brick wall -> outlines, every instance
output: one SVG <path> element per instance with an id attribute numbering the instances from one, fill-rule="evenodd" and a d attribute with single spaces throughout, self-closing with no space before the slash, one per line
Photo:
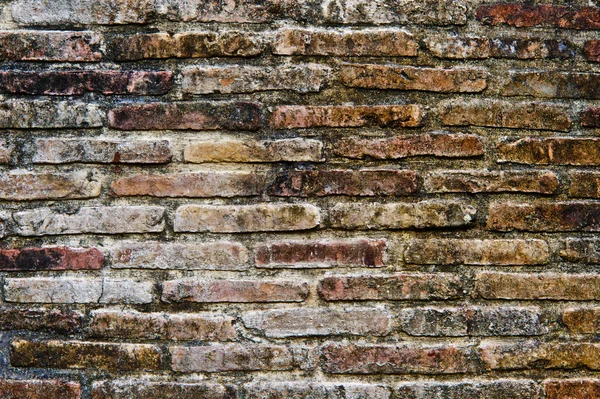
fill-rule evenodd
<path id="1" fill-rule="evenodd" d="M 600 398 L 600 138 L 600 1 L 591 0 L 502 3 L 468 0 L 0 0 L 0 330 L 0 397 L 11 399 L 585 399 Z"/>

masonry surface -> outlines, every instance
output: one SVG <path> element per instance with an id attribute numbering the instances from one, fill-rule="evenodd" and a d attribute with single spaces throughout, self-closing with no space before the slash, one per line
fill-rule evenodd
<path id="1" fill-rule="evenodd" d="M 0 398 L 14 399 L 600 399 L 600 0 L 501 2 L 469 0 L 0 0 Z"/>

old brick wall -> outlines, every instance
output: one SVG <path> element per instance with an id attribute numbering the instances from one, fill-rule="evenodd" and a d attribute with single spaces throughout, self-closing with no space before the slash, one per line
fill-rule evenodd
<path id="1" fill-rule="evenodd" d="M 0 329 L 0 397 L 4 399 L 589 399 L 600 398 L 600 153 L 600 1 L 592 0 L 498 3 L 479 0 L 0 0 Z"/>

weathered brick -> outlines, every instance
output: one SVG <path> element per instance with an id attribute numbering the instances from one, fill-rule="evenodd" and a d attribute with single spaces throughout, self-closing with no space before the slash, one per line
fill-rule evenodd
<path id="1" fill-rule="evenodd" d="M 488 5 L 480 5 L 476 12 L 476 18 L 485 24 L 492 25 L 506 24 L 520 28 L 537 26 L 552 27 L 568 29 L 582 29 L 587 30 L 600 29 L 600 8 L 596 7 L 574 7 L 570 5 L 540 4 L 502 3 Z"/>
<path id="2" fill-rule="evenodd" d="M 216 32 L 192 31 L 173 34 L 164 32 L 156 33 L 139 33 L 131 35 L 116 35 L 108 43 L 108 52 L 116 61 L 129 61 L 147 59 L 180 58 L 229 57 L 250 57 L 259 55 L 264 51 L 260 36 L 249 32 L 230 31 Z"/>
<path id="3" fill-rule="evenodd" d="M 107 278 L 103 280 L 102 295 L 98 303 L 113 304 L 119 304 L 123 303 L 130 304 L 146 304 L 154 301 L 154 283 L 151 281 L 136 281 L 129 279 L 109 279 Z"/>
<path id="4" fill-rule="evenodd" d="M 301 281 L 273 280 L 262 280 L 258 281 L 248 280 L 196 280 L 185 279 L 165 281 L 163 285 L 163 291 L 162 298 L 163 302 L 204 302 L 208 303 L 219 302 L 302 302 L 307 298 L 309 291 L 308 283 Z"/>
<path id="5" fill-rule="evenodd" d="M 498 156 L 498 162 L 502 163 L 506 162 L 526 164 L 545 164 L 584 166 L 600 164 L 600 139 L 590 138 L 559 137 L 547 138 L 528 138 L 530 137 L 511 141 L 506 140 L 497 144 Z"/>
<path id="6" fill-rule="evenodd" d="M 284 399 L 289 398 L 306 399 L 310 398 L 317 399 L 390 399 L 390 391 L 388 387 L 382 385 L 349 383 L 332 383 L 302 382 L 285 382 L 274 381 L 270 382 L 255 382 L 243 385 L 244 397 L 250 399 Z"/>
<path id="7" fill-rule="evenodd" d="M 507 37 L 490 39 L 490 56 L 496 58 L 521 59 L 527 60 L 530 59 L 565 59 L 574 58 L 576 53 L 576 47 L 569 41 L 558 39 L 525 38 Z"/>
<path id="8" fill-rule="evenodd" d="M 16 224 L 16 234 L 27 236 L 58 235 L 65 234 L 83 234 L 87 233 L 100 234 L 163 232 L 165 225 L 164 215 L 165 209 L 161 207 L 151 206 L 125 206 L 103 207 L 81 207 L 76 213 L 60 213 L 49 208 L 40 208 L 33 210 L 14 213 L 13 218 Z"/>
<path id="9" fill-rule="evenodd" d="M 250 66 L 239 65 L 233 66 L 205 67 L 187 67 L 182 72 L 182 91 L 186 93 L 197 94 L 222 93 L 228 94 L 233 93 L 246 93 L 275 90 L 296 91 L 301 93 L 318 92 L 328 83 L 331 70 L 328 66 L 314 64 L 299 64 L 292 66 L 280 66 L 276 67 Z"/>
<path id="10" fill-rule="evenodd" d="M 519 380 L 499 379 L 497 380 L 469 381 L 447 382 L 404 382 L 399 385 L 395 394 L 395 398 L 410 399 L 426 399 L 437 398 L 460 399 L 487 398 L 486 399 L 539 399 L 539 389 L 537 383 L 531 380 Z"/>
<path id="11" fill-rule="evenodd" d="M 108 71 L 104 70 L 90 71 L 52 71 L 48 72 L 10 71 L 0 72 L 0 91 L 19 94 L 52 95 L 79 95 L 89 92 L 94 92 L 105 94 L 161 95 L 167 93 L 172 88 L 172 72 L 168 71 L 149 72 L 143 71 Z"/>
<path id="12" fill-rule="evenodd" d="M 359 127 L 370 126 L 393 127 L 416 127 L 420 125 L 423 115 L 423 111 L 419 105 L 410 104 L 408 105 L 382 105 L 368 106 L 364 105 L 348 106 L 311 106 L 293 105 L 277 107 L 271 117 L 271 126 L 277 129 L 289 129 L 319 127 Z"/>
<path id="13" fill-rule="evenodd" d="M 137 339 L 195 340 L 210 341 L 224 341 L 233 340 L 238 336 L 233 324 L 235 318 L 228 316 L 209 314 L 191 314 L 179 313 L 175 314 L 155 313 L 141 313 L 134 311 L 104 310 L 92 311 L 89 328 L 90 334 L 95 337 L 112 338 Z"/>
<path id="14" fill-rule="evenodd" d="M 492 171 L 470 170 L 458 170 L 456 171 L 444 171 L 431 173 L 425 178 L 424 187 L 428 192 L 439 193 L 459 192 L 478 193 L 516 192 L 529 193 L 552 194 L 559 188 L 559 180 L 555 173 L 548 171 Z"/>
<path id="15" fill-rule="evenodd" d="M 345 86 L 369 89 L 383 89 L 412 90 L 451 93 L 471 93 L 480 92 L 486 89 L 488 73 L 484 69 L 462 68 L 445 69 L 437 68 L 428 68 L 405 66 L 377 65 L 367 64 L 348 64 L 341 67 L 341 81 Z"/>
<path id="16" fill-rule="evenodd" d="M 513 342 L 491 341 L 482 341 L 479 347 L 480 352 L 487 369 L 496 370 L 546 369 L 566 369 L 587 368 L 591 370 L 600 370 L 600 344 L 583 342 L 542 342 L 535 340 Z"/>
<path id="17" fill-rule="evenodd" d="M 320 225 L 320 209 L 314 206 L 303 204 L 262 204 L 258 205 L 224 205 L 220 206 L 206 205 L 184 205 L 178 208 L 175 215 L 174 228 L 175 232 L 202 232 L 233 233 L 259 231 L 290 231 L 311 229 Z"/>
<path id="18" fill-rule="evenodd" d="M 6 331 L 17 330 L 48 331 L 62 333 L 71 333 L 79 331 L 83 323 L 84 315 L 77 311 L 55 308 L 44 308 L 32 307 L 28 305 L 28 307 L 0 306 L 0 330 Z"/>
<path id="19" fill-rule="evenodd" d="M 395 301 L 408 300 L 441 300 L 458 298 L 462 296 L 463 287 L 460 279 L 450 274 L 441 273 L 435 274 L 414 274 L 405 273 L 386 276 L 371 276 L 367 275 L 347 276 L 331 276 L 323 278 L 319 283 L 318 290 L 320 295 L 324 300 L 331 301 L 376 300 L 391 300 Z"/>
<path id="20" fill-rule="evenodd" d="M 309 336 L 350 335 L 368 335 L 383 336 L 389 334 L 391 327 L 391 314 L 385 310 L 358 308 L 348 308 L 340 311 L 328 309 L 306 308 L 299 308 L 295 309 L 289 309 L 243 313 L 242 318 L 244 325 L 248 328 L 260 330 L 268 337 L 279 338 Z"/>
<path id="21" fill-rule="evenodd" d="M 477 126 L 522 129 L 549 130 L 568 131 L 571 126 L 571 120 L 565 106 L 538 102 L 523 102 L 513 103 L 501 100 L 478 99 L 461 101 L 453 100 L 447 100 L 440 102 L 439 114 L 443 124 L 451 126 Z"/>
<path id="22" fill-rule="evenodd" d="M 190 373 L 195 372 L 215 372 L 238 371 L 280 371 L 291 370 L 294 366 L 293 354 L 287 347 L 283 346 L 251 344 L 247 345 L 239 344 L 186 347 L 170 347 L 172 360 L 171 367 L 173 371 Z"/>
<path id="23" fill-rule="evenodd" d="M 596 99 L 600 98 L 600 74 L 596 73 L 563 72 L 551 71 L 541 71 L 529 72 L 511 71 L 506 81 L 501 90 L 502 96 L 526 96 L 556 98 L 575 98 Z"/>
<path id="24" fill-rule="evenodd" d="M 80 399 L 82 391 L 80 383 L 57 380 L 10 380 L 4 379 L 0 381 L 0 396 L 7 399 Z"/>
<path id="25" fill-rule="evenodd" d="M 569 176 L 571 181 L 568 192 L 570 197 L 589 198 L 600 198 L 600 174 L 595 172 L 571 172 Z"/>
<path id="26" fill-rule="evenodd" d="M 401 136 L 381 138 L 363 138 L 357 137 L 343 138 L 336 141 L 333 150 L 334 154 L 347 158 L 360 159 L 368 158 L 381 159 L 399 159 L 418 156 L 432 156 L 453 158 L 458 157 L 478 157 L 484 154 L 482 141 L 479 136 L 474 135 L 433 132 L 410 136 Z"/>
<path id="27" fill-rule="evenodd" d="M 15 128 L 19 129 L 40 128 L 84 128 L 101 127 L 103 124 L 104 116 L 98 105 L 80 102 L 36 100 L 30 101 L 26 101 L 15 99 L 5 99 L 0 106 L 0 128 Z"/>
<path id="28" fill-rule="evenodd" d="M 585 57 L 588 61 L 595 62 L 600 62 L 600 40 L 590 40 L 585 43 L 584 48 L 584 53 Z"/>
<path id="29" fill-rule="evenodd" d="M 585 399 L 589 398 L 600 397 L 600 380 L 596 379 L 570 379 L 568 380 L 548 380 L 544 382 L 544 386 L 546 393 L 546 399 Z"/>
<path id="30" fill-rule="evenodd" d="M 173 382 L 155 382 L 136 379 L 99 381 L 93 383 L 92 390 L 92 399 L 125 399 L 136 398 L 159 399 L 226 399 L 230 398 L 230 391 L 224 386 L 219 384 L 208 382 L 193 383 Z"/>
<path id="31" fill-rule="evenodd" d="M 488 230 L 507 231 L 519 230 L 524 231 L 544 231 L 549 232 L 572 231 L 600 231 L 600 204 L 596 202 L 574 201 L 570 202 L 543 202 L 521 203 L 510 202 L 498 203 L 491 203 L 489 207 L 487 226 Z"/>
<path id="32" fill-rule="evenodd" d="M 351 266 L 368 267 L 381 267 L 385 265 L 385 257 L 386 241 L 382 239 L 377 240 L 363 239 L 352 239 L 348 240 L 291 241 L 277 242 L 259 245 L 255 251 L 255 260 L 257 267 L 270 268 L 322 268 L 342 266 L 347 267 Z"/>
<path id="33" fill-rule="evenodd" d="M 408 229 L 445 228 L 464 226 L 473 224 L 477 209 L 466 203 L 451 201 L 440 202 L 436 200 L 413 203 L 340 203 L 333 206 L 329 212 L 329 227 L 353 230 L 392 229 Z"/>
<path id="34" fill-rule="evenodd" d="M 483 272 L 476 276 L 475 291 L 477 296 L 488 299 L 511 299 L 534 300 L 544 299 L 555 300 L 598 300 L 600 296 L 600 276 L 589 274 L 555 274 L 551 273 L 537 274 Z"/>
<path id="35" fill-rule="evenodd" d="M 171 161 L 172 157 L 171 144 L 169 140 L 138 140 L 134 139 L 125 141 L 97 139 L 64 139 L 39 139 L 35 141 L 36 152 L 33 158 L 34 163 L 60 164 L 65 163 L 105 163 L 144 164 L 167 163 Z"/>
<path id="36" fill-rule="evenodd" d="M 582 127 L 596 128 L 600 127 L 600 108 L 588 108 L 580 112 L 580 117 Z"/>
<path id="37" fill-rule="evenodd" d="M 15 147 L 11 144 L 5 140 L 0 140 L 0 164 L 9 164 L 11 161 Z"/>
<path id="38" fill-rule="evenodd" d="M 8 174 L 4 173 L 0 173 L 0 199 L 15 201 L 61 199 L 82 199 L 98 197 L 101 191 L 101 178 L 96 174 L 89 171 L 82 170 L 74 173 L 12 173 Z"/>
<path id="39" fill-rule="evenodd" d="M 335 30 L 331 29 L 295 29 L 285 28 L 276 32 L 272 53 L 279 55 L 307 55 L 330 56 L 403 56 L 412 57 L 418 55 L 419 46 L 412 34 L 404 30 L 390 29 Z"/>
<path id="40" fill-rule="evenodd" d="M 562 322 L 566 325 L 570 332 L 578 334 L 596 334 L 600 332 L 600 308 L 582 307 L 575 308 L 569 308 L 564 310 L 562 314 Z"/>
<path id="41" fill-rule="evenodd" d="M 490 44 L 489 39 L 485 38 L 473 37 L 436 36 L 435 36 L 426 38 L 425 42 L 429 51 L 436 57 L 440 58 L 455 59 L 485 59 L 490 57 Z"/>
<path id="42" fill-rule="evenodd" d="M 161 269 L 166 270 L 227 270 L 231 271 L 240 270 L 247 270 L 249 266 L 249 257 L 248 250 L 240 243 L 225 241 L 217 241 L 202 243 L 166 243 L 145 241 L 141 242 L 125 241 L 113 246 L 110 251 L 111 268 Z"/>
<path id="43" fill-rule="evenodd" d="M 327 343 L 322 349 L 324 364 L 324 369 L 327 373 L 338 374 L 446 374 L 471 373 L 476 371 L 476 364 L 473 360 L 473 349 L 466 346 L 444 345 L 426 345 L 410 344 L 388 345 L 379 344 L 369 345 L 360 345 L 332 343 Z"/>
<path id="44" fill-rule="evenodd" d="M 409 335 L 418 336 L 450 336 L 454 337 L 465 336 L 525 336 L 540 335 L 546 333 L 547 329 L 542 325 L 540 308 L 531 307 L 468 307 L 466 308 L 412 308 L 402 309 L 399 317 L 401 330 Z"/>
<path id="45" fill-rule="evenodd" d="M 490 240 L 468 239 L 417 239 L 410 241 L 404 253 L 404 259 L 407 264 L 453 264 L 476 265 L 539 265 L 549 263 L 550 257 L 549 246 L 545 241 L 536 239 L 500 239 Z"/>
<path id="46" fill-rule="evenodd" d="M 38 341 L 16 340 L 11 343 L 10 350 L 10 361 L 13 366 L 20 367 L 52 368 L 67 369 L 90 369 L 127 372 L 161 370 L 163 361 L 160 349 L 152 345 L 117 343 L 106 343 L 75 341 Z"/>
<path id="47" fill-rule="evenodd" d="M 1 249 L 0 250 L 0 270 L 5 271 L 30 271 L 53 270 L 87 270 L 100 269 L 104 264 L 104 256 L 97 248 L 47 247 L 45 248 Z"/>
<path id="48" fill-rule="evenodd" d="M 46 61 L 69 62 L 93 62 L 100 61 L 103 56 L 101 51 L 102 39 L 99 34 L 91 31 L 48 31 L 26 30 L 18 30 L 14 31 L 0 31 L 0 59 L 19 61 Z"/>
<path id="49" fill-rule="evenodd" d="M 18 0 L 13 3 L 12 10 L 13 19 L 20 25 L 52 26 L 57 25 L 105 25 L 128 24 L 140 24 L 148 22 L 154 7 L 153 0 L 31 0 Z"/>
<path id="50" fill-rule="evenodd" d="M 318 140 L 295 138 L 293 139 L 269 140 L 260 141 L 227 139 L 222 140 L 198 141 L 188 144 L 184 150 L 184 158 L 186 162 L 196 163 L 215 162 L 254 162 L 258 163 L 269 162 L 322 162 L 323 143 Z"/>
<path id="51" fill-rule="evenodd" d="M 151 103 L 140 105 L 126 105 L 109 111 L 108 116 L 110 127 L 121 130 L 185 130 L 189 129 L 196 130 L 257 130 L 260 126 L 260 107 L 257 103 L 243 102 L 190 102 L 186 103 Z"/>
<path id="52" fill-rule="evenodd" d="M 411 194 L 417 191 L 417 175 L 414 171 L 383 169 L 364 169 L 360 170 L 292 170 L 275 175 L 275 179 L 268 189 L 270 195 L 287 197 L 292 196 L 304 197 L 315 196 L 342 195 L 359 196 L 378 196 L 382 195 L 401 196 Z"/>
<path id="53" fill-rule="evenodd" d="M 600 263 L 600 240 L 596 239 L 585 239 L 571 238 L 566 240 L 564 250 L 561 250 L 559 254 L 564 259 L 571 262 L 579 262 L 591 264 L 596 264 Z"/>

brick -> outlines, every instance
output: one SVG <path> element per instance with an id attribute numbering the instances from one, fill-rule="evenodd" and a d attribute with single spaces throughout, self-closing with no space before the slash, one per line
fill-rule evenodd
<path id="1" fill-rule="evenodd" d="M 538 274 L 503 273 L 485 272 L 476 275 L 475 292 L 477 296 L 488 299 L 507 299 L 538 300 L 542 299 L 555 300 L 597 300 L 600 296 L 600 277 L 592 274 L 556 274 L 552 273 Z"/>
<path id="2" fill-rule="evenodd" d="M 5 140 L 0 140 L 0 165 L 3 164 L 9 164 L 11 161 L 15 147 L 11 144 Z"/>
<path id="3" fill-rule="evenodd" d="M 450 274 L 441 273 L 433 274 L 402 273 L 388 276 L 359 275 L 353 276 L 331 276 L 323 278 L 319 283 L 318 289 L 320 297 L 327 301 L 385 300 L 399 301 L 406 300 L 441 300 L 458 298 L 462 296 L 462 284 L 459 278 Z"/>
<path id="4" fill-rule="evenodd" d="M 163 207 L 149 206 L 124 206 L 100 207 L 81 207 L 76 213 L 60 213 L 49 208 L 40 208 L 33 210 L 14 213 L 13 218 L 16 224 L 16 233 L 25 236 L 60 235 L 69 234 L 112 234 L 160 232 L 164 230 L 165 224 L 164 215 L 165 211 Z"/>
<path id="5" fill-rule="evenodd" d="M 415 135 L 380 138 L 363 138 L 355 137 L 343 138 L 336 141 L 333 150 L 334 154 L 347 158 L 358 159 L 372 158 L 377 159 L 400 159 L 408 157 L 427 156 L 446 157 L 450 158 L 461 157 L 478 157 L 484 154 L 482 141 L 479 136 L 473 135 L 437 132 Z"/>
<path id="6" fill-rule="evenodd" d="M 566 240 L 564 250 L 561 250 L 559 254 L 563 260 L 571 262 L 578 262 L 590 264 L 600 264 L 600 240 L 594 239 L 584 239 L 570 238 Z"/>
<path id="7" fill-rule="evenodd" d="M 354 170 L 344 170 L 335 169 L 331 170 L 291 170 L 277 174 L 273 182 L 268 188 L 269 195 L 287 197 L 304 197 L 338 195 L 361 196 L 402 196 L 414 193 L 418 188 L 417 175 L 414 171 L 385 169 L 375 170 L 368 169 Z"/>
<path id="8" fill-rule="evenodd" d="M 112 109 L 108 112 L 109 126 L 119 130 L 212 130 L 257 130 L 260 126 L 260 107 L 257 103 L 241 102 L 190 102 L 186 103 L 152 103 L 140 105 L 127 105 Z"/>
<path id="9" fill-rule="evenodd" d="M 473 352 L 471 348 L 466 346 L 444 345 L 427 346 L 416 344 L 382 345 L 384 344 L 362 345 L 328 343 L 323 346 L 322 350 L 325 372 L 333 374 L 444 374 L 471 373 L 476 370 L 474 362 L 472 362 Z"/>
<path id="10" fill-rule="evenodd" d="M 299 308 L 295 309 L 289 309 L 253 312 L 249 312 L 242 315 L 242 320 L 246 328 L 257 329 L 270 338 L 300 337 L 307 336 L 354 335 L 365 335 L 384 336 L 390 333 L 392 317 L 388 311 L 375 309 L 350 308 L 339 311 L 327 309 L 307 308 Z"/>
<path id="11" fill-rule="evenodd" d="M 196 280 L 185 279 L 165 281 L 163 285 L 162 302 L 188 302 L 211 303 L 223 302 L 227 303 L 264 302 L 302 302 L 307 298 L 309 291 L 308 283 L 302 281 L 270 280 L 255 281 L 251 280 Z"/>
<path id="12" fill-rule="evenodd" d="M 231 397 L 227 387 L 219 384 L 208 382 L 194 383 L 172 382 L 156 382 L 134 379 L 136 380 L 123 380 L 97 381 L 93 383 L 91 399 L 125 399 L 136 398 L 159 399 L 195 399 L 199 398 L 208 399 L 226 399 Z"/>
<path id="13" fill-rule="evenodd" d="M 504 265 L 508 266 L 517 265 L 537 265 L 548 264 L 550 260 L 550 251 L 546 241 L 535 239 L 496 239 L 492 240 L 466 239 L 415 239 L 410 241 L 404 253 L 404 261 L 409 264 L 429 264 L 436 265 L 445 264 L 454 265 L 458 264 L 469 265 Z"/>
<path id="14" fill-rule="evenodd" d="M 300 105 L 280 106 L 276 108 L 271 117 L 271 126 L 276 129 L 289 129 L 319 127 L 362 127 L 369 126 L 392 127 L 417 127 L 421 123 L 423 111 L 419 105 L 409 104 L 411 105 L 341 106 L 304 106 Z"/>
<path id="15" fill-rule="evenodd" d="M 60 139 L 39 139 L 35 141 L 36 152 L 33 158 L 34 163 L 60 164 L 67 163 L 112 163 L 135 164 L 155 164 L 168 163 L 173 159 L 170 140 L 135 140 L 121 141 L 98 139 Z"/>
<path id="16" fill-rule="evenodd" d="M 0 306 L 0 329 L 4 331 L 19 330 L 42 331 L 49 331 L 64 334 L 78 332 L 81 328 L 84 319 L 84 315 L 78 311 L 55 308 L 39 308 L 28 305 L 24 308 L 9 306 Z"/>
<path id="17" fill-rule="evenodd" d="M 19 61 L 45 61 L 68 62 L 96 62 L 101 60 L 103 56 L 101 50 L 102 38 L 98 33 L 90 31 L 49 31 L 27 30 L 17 30 L 15 31 L 0 31 L 0 59 Z"/>
<path id="18" fill-rule="evenodd" d="M 194 31 L 172 34 L 164 32 L 156 33 L 138 33 L 131 35 L 115 35 L 108 43 L 108 53 L 117 61 L 130 61 L 146 59 L 185 58 L 228 57 L 253 57 L 262 53 L 264 46 L 260 36 L 250 32 L 232 31 L 215 32 Z"/>
<path id="19" fill-rule="evenodd" d="M 361 238 L 362 239 L 338 240 L 301 241 L 285 241 L 259 245 L 255 251 L 255 261 L 257 267 L 266 268 L 313 268 L 346 267 L 356 266 L 361 267 L 381 267 L 385 265 L 386 255 L 386 239 L 373 240 Z"/>
<path id="20" fill-rule="evenodd" d="M 471 336 L 528 336 L 545 334 L 548 330 L 542 325 L 540 309 L 535 307 L 468 307 L 466 308 L 412 308 L 402 309 L 399 316 L 401 330 L 412 336 L 448 336 L 452 337 Z"/>
<path id="21" fill-rule="evenodd" d="M 509 162 L 513 163 L 547 165 L 547 164 L 560 165 L 589 166 L 600 164 L 600 140 L 594 138 L 554 137 L 552 138 L 524 138 L 513 141 L 506 140 L 497 144 L 498 156 L 498 162 L 503 163 Z"/>
<path id="22" fill-rule="evenodd" d="M 531 380 L 521 380 L 499 379 L 497 380 L 467 381 L 447 382 L 404 382 L 399 385 L 395 394 L 397 398 L 408 399 L 425 399 L 434 398 L 469 399 L 477 398 L 496 399 L 503 399 L 507 398 L 518 399 L 539 399 L 539 389 L 537 383 Z"/>
<path id="23" fill-rule="evenodd" d="M 105 25 L 138 24 L 149 22 L 150 15 L 154 7 L 152 0 L 118 0 L 114 1 L 102 0 L 16 0 L 12 6 L 12 16 L 16 23 L 20 25 L 48 26 L 63 25 Z"/>
<path id="24" fill-rule="evenodd" d="M 503 96 L 527 96 L 553 98 L 573 98 L 596 99 L 600 98 L 600 90 L 597 89 L 600 85 L 600 74 L 596 73 L 585 73 L 546 71 L 524 72 L 511 71 L 506 82 L 500 91 Z"/>
<path id="25" fill-rule="evenodd" d="M 579 307 L 564 309 L 561 319 L 571 333 L 580 334 L 596 334 L 600 332 L 600 308 Z"/>
<path id="26" fill-rule="evenodd" d="M 0 72 L 0 91 L 11 93 L 41 95 L 80 95 L 90 92 L 95 92 L 110 95 L 115 94 L 160 95 L 167 93 L 172 88 L 172 72 L 168 71 L 149 72 L 143 71 L 93 71 L 53 71 L 49 72 L 9 71 Z"/>
<path id="27" fill-rule="evenodd" d="M 102 295 L 98 303 L 113 304 L 119 304 L 123 303 L 128 304 L 146 304 L 154 301 L 154 283 L 150 281 L 135 281 L 128 279 L 103 279 Z"/>
<path id="28" fill-rule="evenodd" d="M 546 399 L 580 399 L 591 398 L 600 396 L 600 380 L 596 379 L 570 379 L 568 380 L 548 380 L 544 382 L 544 386 L 546 393 Z"/>
<path id="29" fill-rule="evenodd" d="M 81 102 L 36 100 L 30 101 L 26 101 L 15 99 L 8 99 L 4 101 L 0 107 L 0 128 L 8 128 L 27 129 L 34 128 L 38 129 L 51 128 L 85 128 L 102 127 L 104 116 L 97 104 L 88 104 Z"/>
<path id="30" fill-rule="evenodd" d="M 596 198 L 600 197 L 600 174 L 595 172 L 571 172 L 569 176 L 571 181 L 568 192 L 570 197 L 586 198 Z"/>
<path id="31" fill-rule="evenodd" d="M 543 202 L 521 203 L 510 202 L 500 203 L 490 203 L 486 229 L 500 231 L 540 231 L 549 232 L 572 231 L 600 231 L 600 203 L 580 201 L 578 202 L 555 202 L 549 203 Z"/>
<path id="32" fill-rule="evenodd" d="M 1 249 L 0 250 L 0 270 L 5 271 L 31 271 L 54 270 L 88 270 L 101 269 L 104 264 L 104 255 L 97 248 L 50 247 L 44 248 Z"/>
<path id="33" fill-rule="evenodd" d="M 353 230 L 394 229 L 412 229 L 445 228 L 464 226 L 472 224 L 477 211 L 475 207 L 465 203 L 453 201 L 440 202 L 435 200 L 415 203 L 340 203 L 333 206 L 329 212 L 329 227 Z"/>
<path id="34" fill-rule="evenodd" d="M 107 343 L 76 341 L 38 341 L 16 340 L 11 343 L 10 350 L 10 361 L 12 366 L 21 367 L 52 368 L 65 369 L 88 369 L 127 372 L 138 371 L 152 371 L 161 369 L 163 361 L 160 349 L 153 345 L 117 343 Z"/>
<path id="35" fill-rule="evenodd" d="M 571 126 L 571 120 L 565 106 L 536 102 L 523 102 L 513 103 L 501 100 L 477 99 L 460 101 L 454 100 L 447 100 L 440 102 L 439 113 L 443 124 L 451 126 L 475 126 L 522 129 L 568 131 Z"/>
<path id="36" fill-rule="evenodd" d="M 248 399 L 283 399 L 291 397 L 301 399 L 306 399 L 310 398 L 319 399 L 390 399 L 390 391 L 388 387 L 380 385 L 351 383 L 335 383 L 301 382 L 273 381 L 271 382 L 252 382 L 243 386 L 244 393 L 244 397 Z"/>
<path id="37" fill-rule="evenodd" d="M 489 25 L 497 25 L 504 24 L 518 28 L 539 26 L 569 29 L 578 29 L 589 30 L 600 29 L 600 8 L 596 7 L 575 7 L 568 5 L 542 4 L 538 5 L 514 3 L 498 3 L 500 4 L 484 5 L 479 6 L 476 12 L 476 18 L 483 23 Z"/>
<path id="38" fill-rule="evenodd" d="M 572 43 L 568 41 L 560 39 L 543 39 L 534 37 L 530 38 L 502 37 L 504 38 L 495 38 L 490 40 L 490 56 L 496 58 L 520 59 L 524 60 L 537 59 L 570 59 L 575 57 L 576 53 L 576 46 Z"/>
<path id="39" fill-rule="evenodd" d="M 55 380 L 12 380 L 4 379 L 0 381 L 0 396 L 9 399 L 80 399 L 82 391 L 79 383 L 67 381 Z"/>
<path id="40" fill-rule="evenodd" d="M 510 192 L 552 194 L 559 188 L 559 180 L 555 173 L 548 171 L 527 171 L 525 172 L 516 170 L 498 171 L 461 170 L 459 171 L 448 171 L 434 172 L 427 175 L 424 182 L 424 187 L 428 192 L 439 193 L 463 192 L 472 193 L 489 193 Z"/>
<path id="41" fill-rule="evenodd" d="M 63 173 L 12 173 L 8 174 L 4 173 L 0 173 L 0 199 L 15 201 L 40 200 L 61 199 L 82 199 L 98 197 L 101 192 L 101 178 L 96 174 L 89 171 L 82 170 L 71 174 Z"/>
<path id="42" fill-rule="evenodd" d="M 170 347 L 172 362 L 171 367 L 173 371 L 186 373 L 203 372 L 250 371 L 284 371 L 291 370 L 294 366 L 293 356 L 290 350 L 284 346 L 251 344 L 247 345 L 239 344 L 220 345 L 209 346 L 181 347 Z"/>
<path id="43" fill-rule="evenodd" d="M 319 226 L 321 218 L 319 208 L 311 205 L 301 204 L 260 204 L 258 205 L 224 205 L 220 206 L 204 205 L 184 205 L 178 208 L 175 215 L 174 226 L 175 232 L 200 232 L 233 233 L 261 231 L 284 231 L 307 230 Z"/>
<path id="44" fill-rule="evenodd" d="M 124 241 L 110 248 L 111 268 L 179 270 L 217 270 L 240 271 L 249 269 L 249 257 L 248 250 L 241 243 L 225 241 L 217 241 L 202 243 L 166 243 L 146 241 L 142 242 Z"/>
<path id="45" fill-rule="evenodd" d="M 590 40 L 585 43 L 584 48 L 584 53 L 585 57 L 588 61 L 595 62 L 600 62 L 600 40 Z"/>
<path id="46" fill-rule="evenodd" d="M 295 91 L 300 93 L 319 92 L 328 83 L 331 70 L 328 66 L 313 64 L 298 64 L 293 66 L 285 66 L 271 67 L 238 65 L 234 66 L 202 67 L 193 66 L 183 69 L 181 86 L 184 93 L 199 94 L 222 93 L 228 94 L 233 93 L 246 93 L 276 90 Z"/>
<path id="47" fill-rule="evenodd" d="M 179 313 L 175 314 L 157 313 L 141 313 L 134 311 L 102 310 L 92 311 L 89 329 L 91 336 L 105 338 L 183 340 L 219 341 L 228 341 L 237 338 L 237 333 L 233 324 L 235 320 L 233 317 L 213 314 L 193 314 Z"/>
<path id="48" fill-rule="evenodd" d="M 341 67 L 341 81 L 344 86 L 368 89 L 385 89 L 426 91 L 448 93 L 474 93 L 484 91 L 487 86 L 487 73 L 484 69 L 462 68 L 445 69 L 437 68 L 427 68 L 404 66 L 376 65 L 368 64 L 348 64 Z"/>
<path id="49" fill-rule="evenodd" d="M 184 153 L 184 158 L 186 162 L 194 163 L 217 162 L 253 162 L 257 163 L 278 162 L 322 162 L 323 143 L 318 140 L 295 138 L 293 139 L 269 140 L 256 141 L 228 139 L 204 141 L 195 141 L 185 146 Z"/>
<path id="50" fill-rule="evenodd" d="M 432 37 L 427 37 L 425 40 L 428 50 L 436 57 L 450 59 L 485 59 L 490 57 L 490 42 L 488 38 L 470 37 L 436 36 Z"/>
<path id="51" fill-rule="evenodd" d="M 264 175 L 254 172 L 232 171 L 230 172 L 200 172 L 156 175 L 140 174 L 115 180 L 111 184 L 111 189 L 115 196 L 140 196 L 163 197 L 223 197 L 254 196 L 258 195 L 263 191 L 265 183 Z"/>
<path id="52" fill-rule="evenodd" d="M 580 112 L 580 116 L 581 124 L 583 127 L 595 128 L 600 127 L 600 108 L 588 108 Z"/>
<path id="53" fill-rule="evenodd" d="M 482 359 L 488 370 L 511 370 L 534 369 L 569 369 L 586 368 L 592 370 L 600 370 L 600 344 L 581 342 L 550 342 L 546 343 L 535 340 L 513 342 L 491 341 L 482 341 L 479 347 Z"/>
<path id="54" fill-rule="evenodd" d="M 276 31 L 272 53 L 278 55 L 306 55 L 329 56 L 398 56 L 413 57 L 418 55 L 419 46 L 412 34 L 404 30 L 390 29 L 335 30 L 331 29 L 293 29 L 286 28 Z"/>

